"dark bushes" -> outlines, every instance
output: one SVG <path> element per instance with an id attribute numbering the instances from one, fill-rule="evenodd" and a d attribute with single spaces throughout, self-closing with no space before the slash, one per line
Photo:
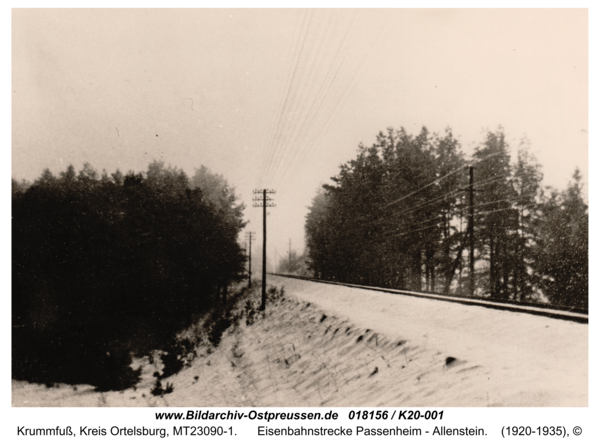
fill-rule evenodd
<path id="1" fill-rule="evenodd" d="M 208 312 L 218 303 L 218 288 L 242 277 L 244 258 L 236 239 L 243 226 L 240 206 L 226 215 L 213 204 L 198 187 L 192 190 L 184 173 L 153 162 L 145 175 L 131 173 L 124 177 L 117 171 L 110 180 L 106 174 L 101 178 L 88 166 L 76 177 L 72 166 L 57 179 L 47 170 L 29 189 L 17 188 L 13 190 L 12 240 L 13 244 L 13 378 L 43 382 L 90 383 L 101 389 L 123 389 L 136 382 L 138 374 L 130 370 L 131 353 L 143 354 L 169 343 L 176 332 L 189 324 L 193 316 Z"/>

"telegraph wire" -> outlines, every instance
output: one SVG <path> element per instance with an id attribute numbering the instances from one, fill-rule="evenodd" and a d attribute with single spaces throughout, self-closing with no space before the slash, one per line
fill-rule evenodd
<path id="1" fill-rule="evenodd" d="M 278 119 L 273 120 L 272 131 L 266 143 L 266 147 L 267 157 L 263 163 L 258 185 L 262 183 L 267 170 L 269 169 L 275 154 L 272 148 L 277 135 L 278 130 L 285 111 L 286 104 L 289 98 L 293 78 L 296 74 L 298 65 L 298 61 L 305 44 L 312 17 L 312 10 L 307 10 L 303 18 L 302 26 L 299 33 L 290 68 L 282 92 L 280 103 Z"/>
<path id="2" fill-rule="evenodd" d="M 397 217 L 402 214 L 405 214 L 438 202 L 452 196 L 461 194 L 467 191 L 463 188 L 467 185 L 463 185 L 463 186 L 452 191 L 448 193 L 443 196 L 415 206 L 406 210 L 400 210 L 395 212 L 391 215 L 384 217 L 382 217 L 374 221 L 369 222 L 371 223 L 379 223 L 384 221 L 393 219 Z M 478 181 L 473 183 L 473 186 L 480 186 L 494 182 L 499 180 L 504 175 L 498 175 L 487 179 Z M 357 220 L 367 220 L 371 218 L 361 217 Z M 468 166 L 464 166 L 464 168 Z"/>
<path id="3" fill-rule="evenodd" d="M 313 133 L 313 137 L 306 146 L 307 147 L 300 157 L 300 165 L 303 164 L 306 157 L 313 149 L 316 143 L 331 120 L 341 101 L 345 96 L 348 91 L 353 84 L 358 74 L 364 65 L 364 62 L 381 35 L 385 27 L 380 27 L 379 32 L 368 49 L 364 54 L 362 60 L 360 60 L 358 67 L 354 70 L 345 86 L 341 87 L 341 94 L 338 95 L 333 106 L 329 110 L 327 117 L 317 132 Z M 285 177 L 292 167 L 290 164 L 285 171 L 283 178 Z"/>
<path id="4" fill-rule="evenodd" d="M 278 110 L 283 110 L 285 97 L 284 93 L 286 88 L 289 84 L 295 65 L 296 58 L 301 44 L 303 32 L 309 11 L 305 9 L 301 25 L 298 31 L 298 35 L 296 39 L 290 43 L 290 49 L 293 45 L 294 49 L 286 69 L 284 71 L 282 79 L 277 97 L 279 98 L 277 102 L 276 114 Z M 268 160 L 273 154 L 268 152 L 275 134 L 276 125 L 277 119 L 272 119 L 267 135 L 265 149 L 264 149 L 266 157 L 261 166 L 258 176 L 259 184 L 262 182 L 263 172 L 268 164 Z M 295 45 L 292 44 L 295 40 Z"/>
<path id="5" fill-rule="evenodd" d="M 366 58 L 384 28 L 379 26 L 379 33 L 372 42 L 370 48 L 365 52 L 361 49 L 362 35 L 352 32 L 358 11 L 354 11 L 349 23 L 344 14 L 337 11 L 327 14 L 319 12 L 318 15 L 311 10 L 306 15 L 298 40 L 299 48 L 297 56 L 293 59 L 294 67 L 293 73 L 288 83 L 286 95 L 278 115 L 277 124 L 273 126 L 269 137 L 265 160 L 260 169 L 259 182 L 262 183 L 273 175 L 278 178 L 275 187 L 292 170 L 298 165 L 298 160 L 302 165 L 307 154 L 311 151 L 364 64 Z M 364 52 L 363 57 L 356 59 L 357 49 Z M 290 113 L 300 113 L 295 120 Z M 309 103 L 310 107 L 302 107 L 302 103 Z M 311 85 L 316 85 L 317 89 L 311 89 Z M 325 25 L 326 31 L 320 32 Z M 331 45 L 322 45 L 330 41 Z M 338 34 L 338 27 L 342 33 Z"/>
<path id="6" fill-rule="evenodd" d="M 316 95 L 312 94 L 312 90 L 303 84 L 297 89 L 305 91 L 298 106 L 300 112 L 297 119 L 293 120 L 293 126 L 290 132 L 285 135 L 285 139 L 281 144 L 279 162 L 276 166 L 280 169 L 274 172 L 275 176 L 281 171 L 282 165 L 281 160 L 288 160 L 283 166 L 290 166 L 294 153 L 296 143 L 302 136 L 301 130 L 306 127 L 305 123 L 301 127 L 302 114 L 304 117 L 304 123 L 310 116 L 314 122 L 314 105 L 319 98 L 319 94 L 322 89 L 318 90 Z M 331 59 L 324 59 L 321 63 L 320 51 L 315 59 L 310 61 L 310 65 L 306 64 L 307 68 L 310 72 L 307 75 L 309 85 L 317 84 L 323 77 L 323 70 L 319 70 L 319 67 L 327 67 L 326 61 Z M 301 104 L 310 100 L 310 98 L 313 98 L 311 107 L 307 110 L 301 107 Z M 315 41 L 321 40 L 329 42 L 333 39 L 329 36 L 316 36 Z M 337 62 L 334 58 L 329 66 L 333 65 Z M 327 44 L 320 46 L 330 48 Z"/>
<path id="7" fill-rule="evenodd" d="M 420 192 L 427 188 L 456 173 L 466 168 L 463 166 L 433 181 L 419 189 L 408 194 L 387 204 L 380 208 L 382 210 L 387 208 Z"/>
<path id="8" fill-rule="evenodd" d="M 281 161 L 288 159 L 288 154 L 292 152 L 292 148 L 288 142 L 294 135 L 298 133 L 299 118 L 304 111 L 303 105 L 311 95 L 312 91 L 310 87 L 313 80 L 319 77 L 320 72 L 319 68 L 325 64 L 319 63 L 322 58 L 322 54 L 327 51 L 328 45 L 320 45 L 314 50 L 315 43 L 321 41 L 329 41 L 327 33 L 331 34 L 331 27 L 327 26 L 322 20 L 317 22 L 315 30 L 311 35 L 312 42 L 310 42 L 305 60 L 298 59 L 298 65 L 301 69 L 298 81 L 294 86 L 294 92 L 290 102 L 293 111 L 298 110 L 295 114 L 298 118 L 289 118 L 293 114 L 289 114 L 282 127 L 274 146 L 275 160 L 267 173 L 267 177 L 281 167 Z M 325 26 L 325 35 L 321 35 L 320 30 Z"/>
<path id="9" fill-rule="evenodd" d="M 412 230 L 399 234 L 392 235 L 388 235 L 372 242 L 379 243 L 386 240 L 395 239 L 407 235 L 418 232 L 423 231 L 430 228 L 438 227 L 440 223 L 441 222 L 428 226 Z M 517 209 L 513 207 L 506 208 L 478 213 L 473 214 L 474 217 L 482 215 L 486 215 L 504 211 L 514 210 L 516 211 Z"/>
<path id="10" fill-rule="evenodd" d="M 328 94 L 329 89 L 324 89 L 329 79 L 329 88 L 342 67 L 347 53 L 345 54 L 343 59 L 337 64 L 339 58 L 340 52 L 351 28 L 354 17 L 347 28 L 345 33 L 339 43 L 335 54 L 323 78 L 323 81 L 314 97 L 310 107 L 305 115 L 301 125 L 295 136 L 294 141 L 289 144 L 290 152 L 292 153 L 290 161 L 286 166 L 290 168 L 294 166 L 294 161 L 297 157 L 298 151 L 296 149 L 307 136 L 309 134 L 308 130 L 311 129 L 315 122 L 319 117 Z M 330 76 L 332 70 L 337 65 L 334 77 Z"/>
<path id="11" fill-rule="evenodd" d="M 493 204 L 506 202 L 510 202 L 512 200 L 517 200 L 522 198 L 531 197 L 536 197 L 536 193 L 532 195 L 515 197 L 492 201 L 480 204 L 474 205 L 473 208 L 479 208 Z M 419 225 L 438 219 L 442 219 L 444 220 L 448 219 L 448 215 L 440 215 L 433 218 L 421 221 L 415 224 L 408 224 L 412 226 Z M 459 205 L 454 207 L 453 211 L 459 210 L 463 210 L 470 207 L 467 203 L 463 205 Z M 517 208 L 505 208 L 501 210 L 512 209 L 517 210 Z M 385 235 L 395 234 L 395 232 L 392 232 Z M 483 215 L 481 214 L 475 214 L 472 216 Z M 492 210 L 495 212 L 498 210 Z M 457 217 L 453 217 L 453 219 Z M 482 212 L 485 213 L 485 211 Z"/>
<path id="12" fill-rule="evenodd" d="M 419 225 L 436 220 L 441 220 L 434 225 L 426 228 L 429 228 L 439 225 L 443 221 L 451 221 L 459 217 L 451 215 L 449 220 L 449 215 L 440 215 L 414 223 L 400 223 L 409 227 Z M 355 233 L 363 231 L 371 226 L 379 225 L 381 227 L 386 223 L 393 224 L 392 216 L 388 218 L 384 218 L 364 224 L 349 230 L 350 233 Z M 502 199 L 474 205 L 473 208 L 476 209 L 493 204 L 505 202 L 516 201 L 525 198 L 534 197 L 538 194 L 530 194 L 532 195 L 510 197 Z M 451 212 L 461 211 L 470 207 L 466 204 L 460 204 L 454 206 Z M 396 235 L 400 231 L 406 230 L 406 228 L 384 233 L 384 236 Z M 479 213 L 475 213 L 473 216 L 485 215 L 486 211 Z M 511 208 L 503 208 L 502 210 L 512 209 L 514 210 L 518 209 L 513 207 Z M 465 191 L 457 190 L 453 194 Z M 445 197 L 435 199 L 438 201 Z M 501 210 L 492 210 L 496 212 Z"/>
<path id="13" fill-rule="evenodd" d="M 355 11 L 337 47 L 337 49 L 323 77 L 318 91 L 309 110 L 305 115 L 302 126 L 295 139 L 290 146 L 292 153 L 292 157 L 285 169 L 285 174 L 279 176 L 285 178 L 285 175 L 288 171 L 296 166 L 299 155 L 311 148 L 305 145 L 300 144 L 310 136 L 308 129 L 313 129 L 315 124 L 319 120 L 326 109 L 327 100 L 338 95 L 336 91 L 343 90 L 343 86 L 336 82 L 341 71 L 343 77 L 344 71 L 345 63 L 351 53 L 350 50 L 342 51 L 355 19 L 357 12 Z M 354 44 L 349 42 L 346 46 L 354 46 Z M 302 148 L 304 145 L 304 149 L 294 150 L 298 147 Z M 330 76 L 333 69 L 335 69 L 333 76 Z"/>
<path id="14" fill-rule="evenodd" d="M 306 41 L 312 20 L 312 16 L 315 10 L 308 10 L 304 17 L 298 40 L 299 46 L 296 46 L 297 57 L 292 59 L 293 69 L 287 83 L 287 93 L 286 93 L 281 106 L 278 119 L 276 119 L 277 125 L 273 128 L 273 132 L 268 141 L 266 146 L 267 154 L 267 158 L 263 163 L 259 178 L 259 185 L 261 185 L 264 179 L 266 173 L 271 166 L 274 155 L 273 143 L 276 137 L 281 124 L 293 84 L 294 79 L 297 73 L 299 63 Z"/>
<path id="15" fill-rule="evenodd" d="M 311 92 L 310 86 L 313 80 L 319 72 L 318 69 L 320 64 L 318 63 L 325 45 L 319 46 L 315 53 L 315 43 L 323 40 L 327 41 L 326 35 L 322 35 L 321 31 L 324 26 L 323 20 L 316 19 L 316 23 L 313 27 L 314 31 L 307 32 L 307 39 L 305 42 L 306 51 L 298 58 L 296 66 L 298 77 L 291 80 L 290 89 L 289 107 L 287 104 L 284 113 L 285 118 L 278 127 L 276 138 L 272 146 L 272 151 L 274 155 L 273 163 L 271 163 L 266 173 L 267 178 L 271 178 L 272 174 L 280 167 L 282 160 L 287 159 L 291 150 L 287 142 L 297 132 L 299 120 L 294 117 L 304 112 L 302 106 L 306 98 Z M 326 27 L 325 33 L 331 33 L 330 27 Z"/>

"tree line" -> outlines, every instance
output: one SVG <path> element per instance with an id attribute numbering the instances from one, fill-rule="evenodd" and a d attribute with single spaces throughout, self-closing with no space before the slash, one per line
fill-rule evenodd
<path id="1" fill-rule="evenodd" d="M 477 296 L 516 302 L 548 301 L 557 306 L 588 309 L 588 208 L 584 199 L 580 173 L 577 169 L 564 192 L 543 186 L 541 169 L 525 140 L 520 143 L 516 160 L 512 161 L 503 129 L 488 133 L 469 158 L 465 156 L 450 128 L 441 135 L 431 133 L 424 127 L 418 135 L 410 135 L 404 128 L 390 129 L 379 133 L 373 146 L 359 145 L 357 157 L 342 165 L 338 174 L 319 190 L 309 209 L 305 225 L 309 267 L 315 276 L 322 279 L 393 288 Z M 472 218 L 474 271 L 471 284 L 469 257 L 471 246 L 469 218 Z M 471 203 L 469 188 L 474 189 Z"/>
<path id="2" fill-rule="evenodd" d="M 309 270 L 306 263 L 306 253 L 298 254 L 298 252 L 292 249 L 287 256 L 283 256 L 280 260 L 276 268 L 276 273 L 291 274 L 301 276 L 306 276 L 310 274 Z"/>
<path id="3" fill-rule="evenodd" d="M 192 318 L 207 313 L 226 297 L 227 285 L 243 277 L 245 257 L 237 241 L 239 233 L 245 225 L 242 219 L 243 205 L 239 205 L 234 191 L 224 178 L 201 166 L 190 179 L 183 171 L 153 161 L 145 172 L 123 174 L 119 171 L 99 174 L 87 163 L 78 174 L 72 166 L 55 177 L 48 169 L 32 183 L 12 181 L 12 279 L 13 377 L 40 382 L 90 383 L 102 389 L 123 389 L 137 382 L 136 373 L 129 369 L 132 353 L 143 355 L 168 344 L 179 330 L 191 323 Z"/>

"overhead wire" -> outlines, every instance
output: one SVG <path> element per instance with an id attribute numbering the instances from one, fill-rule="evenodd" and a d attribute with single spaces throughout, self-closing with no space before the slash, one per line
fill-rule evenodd
<path id="1" fill-rule="evenodd" d="M 274 154 L 273 162 L 269 167 L 266 176 L 271 183 L 273 172 L 276 172 L 282 161 L 286 159 L 291 149 L 287 143 L 293 134 L 297 132 L 298 121 L 297 117 L 301 114 L 303 105 L 307 96 L 311 94 L 310 83 L 315 76 L 319 69 L 317 62 L 324 50 L 324 46 L 320 46 L 314 49 L 315 43 L 324 38 L 320 33 L 324 27 L 326 33 L 331 31 L 319 20 L 317 20 L 314 31 L 307 32 L 307 39 L 310 41 L 305 43 L 303 47 L 307 50 L 301 54 L 296 67 L 298 73 L 298 77 L 293 79 L 290 88 L 291 93 L 288 110 L 284 110 L 284 119 L 278 130 L 272 150 Z"/>
<path id="2" fill-rule="evenodd" d="M 417 190 L 410 193 L 406 195 L 387 204 L 380 208 L 381 210 L 385 209 L 406 199 L 441 181 L 446 178 L 464 169 L 464 167 L 461 167 L 431 182 Z"/>
<path id="3" fill-rule="evenodd" d="M 307 10 L 303 19 L 302 25 L 292 61 L 292 68 L 286 81 L 287 91 L 282 99 L 278 117 L 275 121 L 277 123 L 273 128 L 272 132 L 266 145 L 267 156 L 263 163 L 258 185 L 262 185 L 263 180 L 273 161 L 275 154 L 273 145 L 280 129 L 292 88 L 294 79 L 297 73 L 300 59 L 306 43 L 312 19 L 313 10 Z"/>
<path id="4" fill-rule="evenodd" d="M 302 18 L 302 22 L 295 40 L 290 41 L 290 49 L 293 45 L 294 49 L 293 52 L 288 52 L 293 55 L 289 60 L 289 65 L 287 65 L 284 71 L 284 75 L 281 79 L 280 87 L 278 93 L 277 107 L 275 108 L 275 112 L 279 111 L 279 116 L 281 116 L 284 106 L 286 96 L 284 93 L 287 86 L 289 88 L 290 80 L 295 68 L 297 65 L 296 59 L 300 48 L 308 15 L 310 10 L 304 10 L 304 14 Z M 270 148 L 275 135 L 277 119 L 273 119 L 268 131 L 264 149 L 265 155 L 257 176 L 258 181 L 257 186 L 261 185 L 264 172 L 268 165 L 273 154 Z"/>
<path id="5" fill-rule="evenodd" d="M 466 164 L 452 171 L 437 179 L 414 191 L 379 208 L 381 210 L 388 208 L 388 207 L 408 198 L 413 196 L 431 186 L 456 173 L 473 165 L 472 163 L 470 164 Z M 407 210 L 402 210 L 390 216 L 385 217 L 373 222 L 373 223 L 392 218 L 397 216 L 401 213 L 406 213 L 426 206 L 428 203 L 421 204 Z M 498 180 L 505 176 L 501 174 L 490 178 L 473 183 L 471 186 L 482 186 Z M 467 189 L 457 189 L 440 198 L 430 201 L 432 204 L 442 200 L 447 197 L 452 195 L 456 195 L 461 192 L 466 192 Z M 478 164 L 491 158 L 502 154 L 492 154 L 477 162 L 474 164 Z M 464 188 L 468 187 L 468 184 L 464 184 Z"/>
<path id="6" fill-rule="evenodd" d="M 431 182 L 417 190 L 410 193 L 383 206 L 381 209 L 384 209 L 418 193 L 425 189 L 458 172 L 464 169 L 469 167 L 469 165 L 465 165 L 460 167 Z M 478 164 L 486 160 L 495 156 L 502 155 L 500 154 L 491 154 L 483 159 L 476 162 Z"/>
<path id="7" fill-rule="evenodd" d="M 272 183 L 272 175 L 280 168 L 283 161 L 289 158 L 291 151 L 288 141 L 298 132 L 299 121 L 298 116 L 302 115 L 304 111 L 303 106 L 312 93 L 311 85 L 314 79 L 318 78 L 319 70 L 323 64 L 319 63 L 321 56 L 327 49 L 328 45 L 320 45 L 315 48 L 318 42 L 330 40 L 326 35 L 332 33 L 332 29 L 322 20 L 317 20 L 313 31 L 307 32 L 307 40 L 304 45 L 306 49 L 298 59 L 296 67 L 298 74 L 297 78 L 292 79 L 290 86 L 290 98 L 289 105 L 285 111 L 283 123 L 278 126 L 277 137 L 273 145 L 272 150 L 275 155 L 274 160 L 266 174 L 267 179 Z M 322 28 L 326 31 L 321 33 Z"/>
<path id="8" fill-rule="evenodd" d="M 372 222 L 374 223 L 378 223 L 383 221 L 392 219 L 399 216 L 401 214 L 405 214 L 422 208 L 431 205 L 448 198 L 453 196 L 465 193 L 465 189 L 459 188 L 440 197 L 418 205 L 413 207 L 406 210 L 401 210 L 396 212 L 389 216 L 384 217 Z"/>
<path id="9" fill-rule="evenodd" d="M 538 194 L 533 194 L 529 195 L 524 195 L 512 197 L 505 198 L 501 199 L 478 204 L 474 204 L 472 207 L 474 209 L 478 209 L 482 207 L 492 205 L 492 204 L 503 203 L 513 201 L 517 201 L 521 199 L 530 197 L 534 197 Z M 440 216 L 422 221 L 417 222 L 419 223 L 413 224 L 412 223 L 409 225 L 418 225 L 437 219 L 445 219 L 449 216 L 440 215 Z M 461 204 L 454 207 L 453 211 L 455 212 L 458 210 L 470 209 L 471 207 L 469 204 Z M 516 209 L 515 207 L 510 209 Z"/>
<path id="10" fill-rule="evenodd" d="M 281 102 L 281 107 L 279 111 L 278 118 L 275 120 L 276 124 L 273 128 L 272 134 L 266 144 L 267 158 L 263 164 L 263 169 L 259 181 L 260 186 L 265 178 L 273 163 L 274 158 L 276 154 L 275 143 L 280 136 L 282 126 L 282 122 L 285 118 L 288 105 L 293 90 L 295 77 L 298 75 L 299 62 L 305 49 L 312 22 L 314 10 L 307 10 L 305 14 L 298 39 L 294 57 L 292 60 L 292 69 L 286 83 L 287 88 Z"/>
<path id="11" fill-rule="evenodd" d="M 313 149 L 325 129 L 328 125 L 342 100 L 346 95 L 348 91 L 354 84 L 355 79 L 364 65 L 365 60 L 384 30 L 384 27 L 380 27 L 379 32 L 375 37 L 359 62 L 358 67 L 351 71 L 352 73 L 349 80 L 345 85 L 341 87 L 341 93 L 337 95 L 337 99 L 334 95 L 334 102 L 331 108 L 323 113 L 327 113 L 327 117 L 322 122 L 321 126 L 313 135 L 312 139 L 306 144 L 306 148 L 299 157 L 300 164 L 303 164 L 306 157 Z M 283 179 L 287 174 L 292 168 L 292 165 L 289 165 L 284 172 Z"/>
<path id="12" fill-rule="evenodd" d="M 365 36 L 353 31 L 357 10 L 353 11 L 349 21 L 337 10 L 326 12 L 310 10 L 305 14 L 296 44 L 295 55 L 292 59 L 293 71 L 287 83 L 287 91 L 279 109 L 278 118 L 269 133 L 265 159 L 259 171 L 259 185 L 268 181 L 277 185 L 297 166 L 302 164 L 315 145 L 362 68 L 369 53 L 381 34 L 384 27 L 379 27 L 379 31 L 366 51 L 359 51 Z M 341 29 L 342 35 L 335 34 Z M 321 32 L 324 26 L 326 32 Z"/>
<path id="13" fill-rule="evenodd" d="M 493 204 L 520 200 L 524 198 L 534 197 L 538 194 L 532 194 L 530 195 L 525 195 L 515 196 L 473 205 L 473 209 L 478 209 L 482 207 L 491 205 Z M 402 212 L 405 213 L 427 206 L 444 199 L 452 195 L 456 195 L 467 191 L 464 189 L 458 189 L 441 197 Z M 367 224 L 360 225 L 354 228 L 353 232 L 364 231 L 369 225 L 377 225 L 386 221 L 391 222 L 393 217 L 397 216 L 399 214 L 395 214 L 392 216 L 372 221 Z M 444 221 L 448 220 L 448 215 L 441 215 L 414 223 L 405 224 L 405 226 L 417 226 L 429 222 L 437 220 Z M 453 212 L 460 210 L 462 216 L 462 210 L 470 208 L 470 205 L 466 204 L 460 204 L 453 207 Z M 397 234 L 407 229 L 406 228 L 384 233 L 384 236 L 403 235 L 408 233 Z M 482 180 L 473 184 L 480 183 L 478 184 L 489 183 L 494 179 L 494 177 L 490 179 Z M 435 224 L 425 228 L 431 228 L 438 225 L 443 222 L 438 222 Z M 483 215 L 486 213 L 475 213 L 473 217 Z M 516 209 L 517 208 L 505 208 L 501 210 Z M 494 210 L 492 211 L 496 212 L 499 210 Z"/>
<path id="14" fill-rule="evenodd" d="M 465 184 L 460 187 L 448 193 L 441 197 L 433 199 L 429 201 L 415 206 L 406 210 L 400 210 L 395 212 L 391 215 L 383 217 L 369 223 L 378 223 L 386 220 L 390 220 L 402 214 L 405 214 L 424 207 L 438 202 L 455 195 L 463 194 L 467 192 L 466 186 L 469 184 Z M 501 176 L 496 176 L 491 178 L 474 182 L 471 186 L 480 186 L 494 182 L 498 180 Z M 371 219 L 366 217 L 360 217 L 356 220 L 366 220 Z"/>
<path id="15" fill-rule="evenodd" d="M 376 220 L 371 220 L 367 225 L 380 223 L 386 221 L 390 221 L 399 216 L 422 208 L 436 203 L 452 196 L 468 192 L 466 188 L 467 184 L 462 187 L 456 189 L 448 193 L 443 196 L 415 206 L 406 210 L 401 210 L 397 211 L 391 215 L 380 218 Z M 498 175 L 487 179 L 481 180 L 472 184 L 472 186 L 482 186 L 499 180 L 503 175 Z M 370 220 L 370 218 L 364 217 L 360 217 L 356 220 Z M 462 168 L 468 167 L 467 165 Z"/>
<path id="16" fill-rule="evenodd" d="M 364 61 L 352 62 L 353 52 L 347 49 L 355 46 L 348 37 L 358 39 L 355 33 L 351 32 L 357 12 L 353 10 L 353 16 L 349 22 L 343 20 L 338 11 L 326 13 L 320 13 L 316 20 L 325 18 L 334 25 L 326 27 L 330 34 L 323 33 L 311 39 L 316 28 L 310 24 L 305 24 L 301 34 L 300 46 L 301 52 L 294 60 L 294 75 L 288 84 L 286 99 L 280 109 L 279 119 L 269 140 L 268 156 L 261 169 L 260 178 L 262 184 L 266 179 L 270 181 L 273 174 L 279 183 L 296 164 L 299 159 L 304 159 L 307 151 L 311 150 L 315 140 L 307 144 L 312 137 L 321 132 L 350 85 L 354 81 L 356 73 L 352 73 L 352 68 L 360 67 Z M 312 54 L 316 45 L 327 50 L 317 52 L 317 57 Z M 303 114 L 297 118 L 292 119 L 291 113 L 299 113 Z M 337 28 L 341 28 L 342 35 L 335 34 Z M 310 108 L 303 107 L 303 102 L 311 105 Z M 314 84 L 318 90 L 309 88 Z M 311 71 L 311 64 L 317 68 Z M 307 19 L 312 20 L 312 13 Z M 287 174 L 282 174 L 282 167 Z M 349 70 L 351 75 L 348 81 Z"/>
<path id="17" fill-rule="evenodd" d="M 473 205 L 473 208 L 479 208 L 493 204 L 501 203 L 505 202 L 516 201 L 525 198 L 534 197 L 538 194 L 533 194 L 529 195 L 524 195 L 512 197 L 509 197 L 484 203 L 478 204 Z M 470 208 L 470 204 L 461 204 L 463 205 L 458 205 L 457 208 L 462 208 L 463 209 Z"/>
<path id="18" fill-rule="evenodd" d="M 281 138 L 277 143 L 276 160 L 272 168 L 272 173 L 275 177 L 283 165 L 289 164 L 289 159 L 293 156 L 294 146 L 289 142 L 298 138 L 302 131 L 302 127 L 301 123 L 302 117 L 306 118 L 311 115 L 311 108 L 307 112 L 305 104 L 310 103 L 314 104 L 319 93 L 315 96 L 313 93 L 312 85 L 321 78 L 321 74 L 326 64 L 321 60 L 328 60 L 327 53 L 330 47 L 329 45 L 318 45 L 316 50 L 314 50 L 314 45 L 322 41 L 332 41 L 331 35 L 335 33 L 335 24 L 331 24 L 331 26 L 322 19 L 319 24 L 319 28 L 323 28 L 326 30 L 321 36 L 318 29 L 314 32 L 313 47 L 309 48 L 307 59 L 303 64 L 305 69 L 303 75 L 305 76 L 299 80 L 299 84 L 296 90 L 296 94 L 291 103 L 295 114 L 289 116 L 285 127 L 280 134 Z M 299 100 L 295 98 L 299 96 Z"/>
<path id="19" fill-rule="evenodd" d="M 351 52 L 346 48 L 355 46 L 351 41 L 346 44 L 357 13 L 355 10 L 354 13 L 344 30 L 342 30 L 343 35 L 339 41 L 333 57 L 329 60 L 329 64 L 322 64 L 328 68 L 319 83 L 320 84 L 311 106 L 305 114 L 301 129 L 296 138 L 289 146 L 292 151 L 292 155 L 288 163 L 278 177 L 280 179 L 286 178 L 287 173 L 297 165 L 297 160 L 311 148 L 307 145 L 302 143 L 308 139 L 314 132 L 315 125 L 322 119 L 323 113 L 326 113 L 328 108 L 331 109 L 331 98 L 335 99 L 338 95 L 337 91 L 343 91 L 344 85 L 344 79 L 338 80 L 341 75 L 342 79 L 348 70 L 342 70 L 347 66 L 346 63 Z"/>
<path id="20" fill-rule="evenodd" d="M 437 227 L 440 224 L 438 223 L 431 225 L 425 227 L 419 228 L 398 234 L 393 235 L 389 235 L 380 239 L 373 241 L 373 243 L 377 243 L 387 239 L 395 239 L 407 235 L 422 231 L 426 229 Z M 500 212 L 512 210 L 518 210 L 513 207 L 507 207 L 509 208 L 504 208 L 496 210 L 480 212 L 473 215 L 474 217 L 482 215 L 486 215 L 495 213 Z"/>
<path id="21" fill-rule="evenodd" d="M 380 219 L 373 220 L 369 217 L 363 216 L 358 216 L 355 221 L 357 224 L 355 231 L 361 231 L 370 226 L 387 222 L 391 223 L 399 216 L 434 204 L 449 197 L 461 194 L 465 194 L 468 190 L 463 187 L 460 187 L 440 197 L 415 206 L 406 210 L 395 211 L 392 215 L 379 218 Z M 479 186 L 497 181 L 500 176 L 496 176 L 491 178 L 478 181 L 473 183 L 473 186 Z M 468 186 L 467 184 L 462 186 Z M 460 210 L 460 207 L 456 208 Z"/>

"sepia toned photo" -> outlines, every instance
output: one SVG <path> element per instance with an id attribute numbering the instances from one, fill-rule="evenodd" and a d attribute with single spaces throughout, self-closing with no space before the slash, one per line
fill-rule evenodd
<path id="1" fill-rule="evenodd" d="M 584 9 L 264 9 L 32 9 L 12 9 L 11 356 L 11 406 L 16 407 L 229 407 L 231 412 L 247 407 L 589 407 L 588 340 L 588 11 Z"/>

